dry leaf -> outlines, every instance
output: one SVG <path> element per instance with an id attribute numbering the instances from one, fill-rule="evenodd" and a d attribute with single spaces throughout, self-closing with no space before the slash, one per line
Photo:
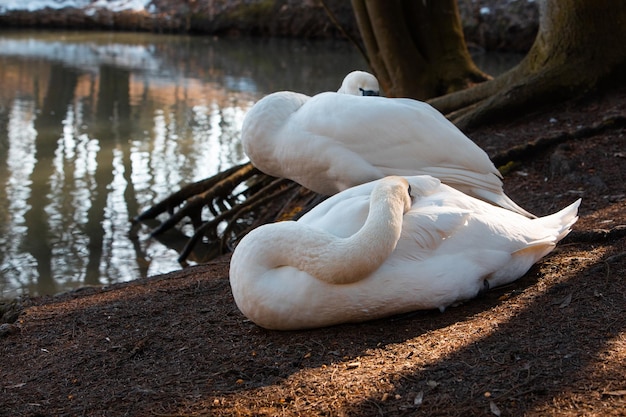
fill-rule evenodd
<path id="1" fill-rule="evenodd" d="M 569 293 L 561 302 L 559 306 L 559 308 L 564 308 L 568 306 L 571 302 L 573 293 Z"/>
<path id="2" fill-rule="evenodd" d="M 491 413 L 499 417 L 501 416 L 501 412 L 497 405 L 492 401 L 490 401 L 490 409 Z"/>

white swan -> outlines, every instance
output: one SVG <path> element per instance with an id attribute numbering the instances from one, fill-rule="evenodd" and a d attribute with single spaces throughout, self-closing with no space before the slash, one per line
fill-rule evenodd
<path id="1" fill-rule="evenodd" d="M 345 94 L 361 96 L 380 96 L 380 91 L 379 82 L 375 76 L 369 73 L 362 71 L 353 71 L 346 76 L 343 81 L 342 84 L 337 92 L 341 94 Z"/>
<path id="2" fill-rule="evenodd" d="M 253 230 L 240 241 L 231 259 L 230 280 L 235 302 L 245 316 L 262 327 L 282 330 L 320 327 L 347 322 L 358 322 L 421 309 L 443 309 L 452 304 L 475 297 L 482 289 L 510 283 L 525 274 L 532 265 L 551 251 L 576 220 L 580 200 L 554 215 L 532 219 L 468 196 L 429 176 L 389 177 L 349 189 L 327 199 L 296 222 L 288 221 L 264 225 Z M 414 201 L 407 209 L 407 181 Z"/>
<path id="3" fill-rule="evenodd" d="M 268 175 L 288 178 L 320 194 L 331 195 L 356 185 L 391 175 L 431 175 L 465 193 L 530 217 L 535 217 L 514 203 L 503 191 L 501 175 L 484 151 L 468 138 L 438 111 L 426 103 L 406 98 L 363 97 L 358 94 L 373 94 L 378 88 L 378 82 L 373 75 L 360 71 L 347 74 L 338 93 L 326 92 L 310 97 L 299 93 L 283 91 L 271 94 L 258 101 L 246 115 L 242 128 L 242 141 L 245 153 L 256 167 Z"/>

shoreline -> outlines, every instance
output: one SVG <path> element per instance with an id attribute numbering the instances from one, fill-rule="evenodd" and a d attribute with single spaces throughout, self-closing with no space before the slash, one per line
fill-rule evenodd
<path id="1" fill-rule="evenodd" d="M 223 36 L 295 37 L 302 38 L 345 38 L 344 31 L 353 40 L 360 42 L 360 34 L 349 2 L 338 0 L 326 0 L 328 8 L 342 29 L 338 29 L 319 2 L 301 2 L 293 0 L 281 0 L 272 2 L 235 0 L 220 2 L 193 2 L 189 4 L 168 0 L 153 0 L 147 9 L 115 9 L 101 6 L 96 0 L 92 0 L 88 5 L 80 7 L 45 7 L 35 10 L 13 9 L 0 9 L 0 26 L 6 29 L 28 28 L 44 29 L 101 30 Z M 520 0 L 484 0 L 474 3 L 459 1 L 459 9 L 466 39 L 469 48 L 487 51 L 527 52 L 533 42 L 538 28 L 538 7 L 534 1 Z"/>

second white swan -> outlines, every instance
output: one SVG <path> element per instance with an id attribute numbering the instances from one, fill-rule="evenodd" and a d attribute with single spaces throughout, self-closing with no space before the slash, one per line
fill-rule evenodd
<path id="1" fill-rule="evenodd" d="M 367 97 L 362 95 L 376 95 L 379 83 L 373 75 L 359 70 L 347 75 L 338 92 L 325 92 L 312 96 L 286 91 L 273 93 L 258 101 L 246 115 L 242 128 L 242 141 L 245 153 L 256 167 L 268 175 L 290 179 L 320 194 L 331 195 L 357 185 L 391 175 L 430 175 L 438 178 L 444 183 L 473 196 L 530 217 L 535 217 L 513 202 L 504 192 L 500 174 L 485 152 L 473 142 L 443 115 L 427 103 L 405 98 Z"/>
<path id="2" fill-rule="evenodd" d="M 250 320 L 265 328 L 282 330 L 321 327 L 347 322 L 358 322 L 421 309 L 443 309 L 452 304 L 475 297 L 482 289 L 510 283 L 525 274 L 532 265 L 552 250 L 569 231 L 575 221 L 580 200 L 552 215 L 533 220 L 468 196 L 429 176 L 389 177 L 354 187 L 329 198 L 296 222 L 288 221 L 264 225 L 253 230 L 240 241 L 231 259 L 230 280 L 236 305 Z"/>

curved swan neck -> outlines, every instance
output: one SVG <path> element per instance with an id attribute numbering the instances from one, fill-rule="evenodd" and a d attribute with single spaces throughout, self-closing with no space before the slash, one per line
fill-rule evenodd
<path id="1" fill-rule="evenodd" d="M 276 176 L 280 176 L 280 159 L 274 156 L 277 146 L 275 141 L 279 134 L 279 130 L 285 126 L 287 120 L 311 98 L 306 95 L 293 92 L 284 91 L 271 94 L 258 101 L 247 113 L 242 126 L 241 135 L 244 151 L 255 166 L 262 167 L 265 173 Z"/>
<path id="2" fill-rule="evenodd" d="M 279 237 L 283 247 L 277 252 L 275 246 L 268 257 L 273 257 L 273 267 L 288 265 L 299 269 L 320 280 L 333 284 L 345 284 L 361 280 L 373 272 L 385 261 L 395 248 L 402 232 L 402 220 L 404 213 L 410 209 L 411 203 L 406 180 L 399 177 L 389 177 L 379 181 L 371 193 L 369 214 L 362 228 L 355 234 L 347 238 L 341 238 L 321 230 L 311 229 L 293 222 L 287 231 L 289 236 Z"/>

